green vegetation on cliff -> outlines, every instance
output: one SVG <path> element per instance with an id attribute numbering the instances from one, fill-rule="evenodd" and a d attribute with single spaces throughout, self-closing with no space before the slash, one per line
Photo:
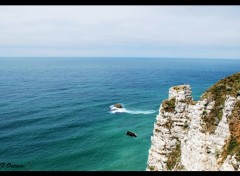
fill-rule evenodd
<path id="1" fill-rule="evenodd" d="M 214 106 L 209 114 L 204 113 L 202 117 L 202 121 L 203 120 L 205 125 L 204 126 L 205 131 L 212 133 L 214 132 L 216 128 L 222 117 L 222 111 L 227 94 L 228 95 L 235 97 L 237 97 L 240 93 L 240 72 L 234 74 L 219 81 L 208 89 L 203 95 L 200 100 L 206 99 L 210 102 L 211 101 L 215 101 L 215 102 Z"/>
<path id="2" fill-rule="evenodd" d="M 162 102 L 162 106 L 164 111 L 169 112 L 174 112 L 175 110 L 175 104 L 176 100 L 177 99 L 173 98 L 170 100 L 166 100 Z"/>
<path id="3" fill-rule="evenodd" d="M 168 154 L 168 159 L 166 165 L 168 170 L 173 170 L 176 165 L 180 162 L 181 152 L 181 143 L 179 139 L 177 138 L 176 137 L 177 141 L 176 148 L 171 151 L 172 152 Z"/>
<path id="4" fill-rule="evenodd" d="M 236 154 L 235 159 L 236 157 L 236 160 L 240 161 L 240 101 L 237 101 L 235 105 L 231 115 L 230 115 L 228 119 L 230 134 L 231 132 L 231 136 L 227 146 L 227 153 L 231 155 L 232 155 Z"/>
<path id="5" fill-rule="evenodd" d="M 206 103 L 206 107 L 210 101 L 215 101 L 215 103 L 210 113 L 209 114 L 205 113 L 203 113 L 202 120 L 203 120 L 205 124 L 204 129 L 212 134 L 215 130 L 222 117 L 224 104 L 227 95 L 229 95 L 236 98 L 236 97 L 240 96 L 240 72 L 234 74 L 219 81 L 208 89 L 203 95 L 201 99 L 201 100 L 206 99 L 209 101 Z M 221 153 L 221 159 L 220 163 L 224 162 L 224 161 L 228 155 L 232 155 L 231 156 L 235 155 L 236 160 L 240 161 L 240 101 L 238 100 L 235 104 L 233 109 L 231 113 L 227 118 L 228 123 L 230 132 L 230 136 L 226 143 L 224 147 L 224 149 Z"/>

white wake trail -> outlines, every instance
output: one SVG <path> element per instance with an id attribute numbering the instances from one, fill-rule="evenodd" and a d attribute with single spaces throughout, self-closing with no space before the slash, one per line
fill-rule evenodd
<path id="1" fill-rule="evenodd" d="M 123 107 L 124 108 L 117 108 L 113 106 L 115 105 L 111 105 L 110 108 L 111 111 L 109 112 L 114 113 L 122 113 L 137 114 L 152 114 L 156 112 L 155 110 L 148 110 L 144 111 L 140 110 L 129 110 Z"/>
<path id="2" fill-rule="evenodd" d="M 153 110 L 142 111 L 140 110 L 134 110 L 136 111 L 132 110 L 126 110 L 126 113 L 135 114 L 151 114 L 157 112 Z"/>

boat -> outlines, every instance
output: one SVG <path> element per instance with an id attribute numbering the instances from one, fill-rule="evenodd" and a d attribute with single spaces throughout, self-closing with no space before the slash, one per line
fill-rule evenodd
<path id="1" fill-rule="evenodd" d="M 126 131 L 128 132 L 126 134 L 129 136 L 136 137 L 138 136 L 134 133 L 130 131 Z"/>

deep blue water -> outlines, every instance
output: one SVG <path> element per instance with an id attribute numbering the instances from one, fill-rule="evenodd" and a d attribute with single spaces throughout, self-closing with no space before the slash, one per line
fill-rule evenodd
<path id="1" fill-rule="evenodd" d="M 168 97 L 168 89 L 172 86 L 180 84 L 191 84 L 194 100 L 198 100 L 201 94 L 210 86 L 217 81 L 236 72 L 240 72 L 240 60 L 188 59 L 140 58 L 0 58 L 0 163 L 24 164 L 23 168 L 18 169 L 2 167 L 0 170 L 75 170 L 79 171 L 86 170 L 145 170 L 147 163 L 148 151 L 150 147 L 150 138 L 153 130 L 153 126 L 161 101 Z M 116 103 L 123 103 L 128 113 L 111 114 L 108 107 Z M 133 139 L 125 134 L 128 130 L 136 132 L 138 137 Z"/>

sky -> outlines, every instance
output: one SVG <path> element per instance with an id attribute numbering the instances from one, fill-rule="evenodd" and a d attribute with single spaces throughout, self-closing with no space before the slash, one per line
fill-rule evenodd
<path id="1" fill-rule="evenodd" d="M 96 57 L 161 57 L 184 58 L 219 58 L 240 59 L 240 6 L 0 6 L 0 57 Z"/>

